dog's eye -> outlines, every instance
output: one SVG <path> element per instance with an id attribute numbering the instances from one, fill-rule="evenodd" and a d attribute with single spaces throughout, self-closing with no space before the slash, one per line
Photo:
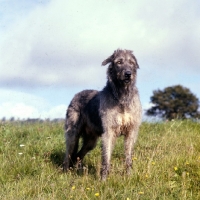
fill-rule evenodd
<path id="1" fill-rule="evenodd" d="M 132 65 L 134 65 L 134 62 L 130 61 L 129 63 Z"/>
<path id="2" fill-rule="evenodd" d="M 122 62 L 121 61 L 117 61 L 117 64 L 122 64 Z"/>

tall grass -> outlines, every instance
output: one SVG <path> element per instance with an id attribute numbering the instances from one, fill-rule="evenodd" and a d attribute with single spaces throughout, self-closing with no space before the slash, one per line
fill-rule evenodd
<path id="1" fill-rule="evenodd" d="M 131 176 L 127 176 L 124 172 L 124 161 L 123 138 L 118 138 L 112 157 L 112 166 L 110 174 L 106 182 L 100 182 L 100 175 L 101 152 L 99 140 L 97 148 L 87 155 L 84 161 L 85 168 L 81 171 L 76 169 L 66 174 L 63 173 L 61 167 L 65 151 L 63 123 L 56 123 L 50 122 L 30 124 L 12 123 L 0 123 L 0 199 L 16 200 L 20 199 L 73 199 L 77 200 L 82 199 L 122 200 L 141 199 L 148 200 L 159 199 L 157 200 L 167 199 L 196 200 L 200 199 L 200 124 L 189 121 L 173 121 L 164 123 L 143 123 L 141 127 L 137 143 L 134 148 L 133 161 L 133 168 Z"/>

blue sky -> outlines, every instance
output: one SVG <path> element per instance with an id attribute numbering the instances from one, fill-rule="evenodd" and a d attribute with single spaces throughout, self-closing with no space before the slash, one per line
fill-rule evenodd
<path id="1" fill-rule="evenodd" d="M 90 0 L 86 1 L 80 0 L 60 0 L 54 1 L 48 0 L 44 1 L 40 0 L 35 1 L 27 0 L 0 0 L 0 119 L 5 116 L 8 120 L 12 116 L 16 118 L 64 118 L 67 107 L 74 94 L 84 89 L 94 89 L 101 90 L 106 82 L 106 67 L 101 65 L 102 61 L 110 55 L 118 48 L 133 50 L 141 68 L 138 71 L 137 85 L 139 89 L 142 103 L 144 110 L 150 106 L 149 102 L 153 90 L 160 89 L 178 84 L 188 87 L 200 100 L 200 12 L 200 2 L 195 0 L 169 0 L 157 1 L 137 0 L 133 1 L 125 0 L 106 0 L 98 1 Z"/>

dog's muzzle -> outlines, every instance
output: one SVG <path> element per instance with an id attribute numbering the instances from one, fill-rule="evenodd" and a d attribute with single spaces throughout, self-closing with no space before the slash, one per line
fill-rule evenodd
<path id="1" fill-rule="evenodd" d="M 125 71 L 124 75 L 125 79 L 123 80 L 127 83 L 130 82 L 132 73 L 130 72 L 132 71 Z"/>

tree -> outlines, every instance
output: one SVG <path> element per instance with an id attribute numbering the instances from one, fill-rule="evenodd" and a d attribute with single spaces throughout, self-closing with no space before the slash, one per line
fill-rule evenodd
<path id="1" fill-rule="evenodd" d="M 14 116 L 13 118 L 12 116 L 10 119 L 10 122 L 14 122 L 15 120 Z"/>
<path id="2" fill-rule="evenodd" d="M 0 120 L 3 122 L 7 121 L 6 120 L 6 117 L 4 117 Z"/>
<path id="3" fill-rule="evenodd" d="M 150 116 L 159 116 L 170 120 L 175 119 L 179 119 L 192 118 L 199 117 L 200 113 L 198 112 L 199 102 L 198 98 L 193 94 L 191 92 L 189 89 L 184 87 L 180 85 L 175 85 L 177 86 L 168 87 L 163 90 L 157 90 L 153 91 L 153 96 L 150 97 L 151 102 L 153 105 L 151 108 L 146 111 L 146 114 Z"/>

